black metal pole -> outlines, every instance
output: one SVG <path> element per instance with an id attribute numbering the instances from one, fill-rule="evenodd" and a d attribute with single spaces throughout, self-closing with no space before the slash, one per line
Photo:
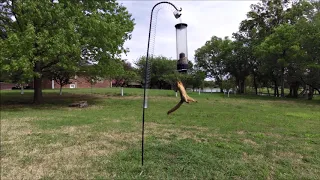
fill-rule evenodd
<path id="1" fill-rule="evenodd" d="M 147 108 L 146 99 L 147 80 L 148 70 L 149 51 L 150 44 L 150 40 L 152 24 L 153 12 L 156 6 L 157 6 L 160 4 L 166 3 L 173 6 L 177 12 L 182 10 L 181 7 L 179 11 L 176 7 L 176 6 L 169 2 L 163 1 L 164 2 L 160 2 L 154 5 L 151 12 L 150 22 L 149 29 L 148 41 L 147 50 L 146 60 L 145 67 L 145 71 L 144 76 L 145 74 L 144 81 L 144 89 L 143 106 L 142 123 L 142 145 L 141 143 L 142 149 L 141 159 L 142 161 L 142 167 L 144 164 L 144 132 L 145 114 L 145 109 Z M 180 15 L 176 17 L 176 18 L 180 17 Z"/>

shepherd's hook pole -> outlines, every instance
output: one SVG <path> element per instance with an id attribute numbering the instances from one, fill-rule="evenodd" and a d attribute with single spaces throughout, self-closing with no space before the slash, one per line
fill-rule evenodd
<path id="1" fill-rule="evenodd" d="M 158 4 L 163 4 L 165 3 L 170 5 L 174 7 L 176 11 L 174 14 L 175 18 L 177 19 L 181 16 L 180 11 L 181 13 L 182 9 L 183 8 L 177 9 L 175 5 L 169 2 L 163 1 L 164 2 L 160 2 L 154 5 L 151 12 L 151 16 L 150 20 L 149 31 L 148 39 L 147 52 L 146 58 L 144 78 L 144 89 L 143 106 L 142 123 L 142 155 L 141 153 L 142 167 L 144 164 L 144 131 L 145 113 L 145 109 L 147 108 L 146 95 L 147 82 L 148 68 L 149 53 L 150 41 L 151 32 L 152 24 L 153 12 L 156 6 L 160 5 Z"/>

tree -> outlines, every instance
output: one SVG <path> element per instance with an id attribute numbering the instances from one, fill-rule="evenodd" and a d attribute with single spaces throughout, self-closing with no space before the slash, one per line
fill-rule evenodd
<path id="1" fill-rule="evenodd" d="M 212 91 L 212 89 L 215 88 L 215 82 L 211 80 L 209 81 L 204 81 L 204 87 L 207 87 L 211 89 L 211 93 Z"/>
<path id="2" fill-rule="evenodd" d="M 113 80 L 115 80 L 115 85 L 116 87 L 120 86 L 122 87 L 126 86 L 131 82 L 137 81 L 139 79 L 135 68 L 133 67 L 132 66 L 130 62 L 127 62 L 123 60 L 122 62 L 122 66 L 117 72 L 117 73 L 112 76 Z"/>
<path id="3" fill-rule="evenodd" d="M 226 74 L 225 69 L 225 62 L 227 57 L 231 52 L 230 45 L 232 41 L 227 37 L 223 39 L 215 36 L 213 36 L 210 41 L 207 41 L 204 46 L 201 47 L 197 49 L 195 54 L 197 66 L 202 69 L 206 72 L 206 76 L 210 78 L 214 78 L 218 85 L 221 87 L 221 83 L 223 78 Z M 222 88 L 221 91 L 222 93 Z"/>
<path id="4" fill-rule="evenodd" d="M 1 71 L 1 79 L 2 81 L 14 83 L 21 88 L 21 94 L 24 94 L 24 86 L 26 83 L 30 83 L 30 80 L 33 78 L 27 75 L 29 74 L 24 74 L 21 70 L 19 71 L 8 72 L 2 73 Z"/>
<path id="5" fill-rule="evenodd" d="M 309 14 L 308 12 L 312 9 L 310 2 L 306 1 L 275 0 L 263 0 L 256 4 L 251 5 L 251 10 L 247 14 L 247 19 L 242 21 L 240 24 L 239 31 L 235 35 L 241 36 L 245 43 L 251 50 L 251 55 L 255 50 L 255 46 L 259 46 L 265 39 L 265 38 L 274 33 L 276 27 L 283 24 L 295 24 L 300 18 Z M 274 83 L 275 97 L 278 93 L 278 89 L 280 74 L 275 66 L 278 57 L 272 57 L 270 56 L 262 58 L 262 57 L 256 54 L 251 56 L 249 60 L 250 72 L 253 76 L 253 82 L 257 93 L 257 88 L 258 84 L 262 84 L 266 85 L 273 81 L 273 85 Z M 270 65 L 265 65 L 264 61 L 265 62 L 270 62 Z"/>
<path id="6" fill-rule="evenodd" d="M 274 33 L 266 38 L 257 48 L 257 52 L 260 52 L 261 57 L 267 57 L 267 59 L 274 59 L 270 63 L 274 64 L 275 71 L 280 78 L 281 86 L 281 97 L 284 97 L 285 75 L 288 71 L 288 65 L 295 62 L 291 61 L 300 53 L 300 49 L 299 44 L 297 40 L 298 36 L 297 32 L 294 26 L 287 24 L 283 24 L 274 29 Z M 266 64 L 269 66 L 271 64 Z"/>
<path id="7" fill-rule="evenodd" d="M 74 71 L 66 69 L 62 68 L 64 67 L 55 66 L 50 69 L 50 75 L 55 82 L 60 85 L 60 89 L 59 94 L 62 95 L 62 87 L 66 85 L 71 83 L 70 81 L 71 77 L 76 75 Z"/>
<path id="8" fill-rule="evenodd" d="M 156 56 L 149 58 L 149 72 L 148 76 L 149 76 L 148 82 L 151 88 L 166 89 L 171 89 L 172 87 L 170 83 L 168 83 L 168 75 L 173 74 L 176 70 L 176 63 L 178 63 L 174 60 L 169 59 L 163 56 Z M 139 71 L 138 72 L 143 80 L 144 82 L 145 63 L 146 59 L 145 56 L 141 56 L 135 64 L 137 65 Z"/>
<path id="9" fill-rule="evenodd" d="M 234 77 L 237 84 L 239 88 L 237 93 L 244 93 L 245 91 L 245 82 L 246 78 L 250 73 L 250 68 L 251 68 L 249 63 L 251 58 L 250 47 L 247 46 L 246 43 L 239 39 L 237 39 L 231 43 L 229 49 L 232 51 L 229 55 L 225 60 L 226 67 L 225 71 L 230 75 Z"/>
<path id="10" fill-rule="evenodd" d="M 204 81 L 206 77 L 206 72 L 202 70 L 197 66 L 193 67 L 195 68 L 190 69 L 186 77 L 186 81 L 185 79 L 186 85 L 184 86 L 191 86 L 194 92 L 195 87 L 196 88 L 201 89 L 199 88 L 204 88 Z"/>
<path id="11" fill-rule="evenodd" d="M 299 22 L 295 26 L 297 31 L 299 35 L 298 40 L 300 44 L 301 49 L 305 52 L 305 56 L 303 60 L 299 65 L 301 69 L 302 73 L 300 73 L 300 79 L 302 83 L 309 86 L 310 90 L 308 95 L 308 99 L 312 99 L 314 90 L 318 90 L 319 94 L 320 92 L 320 47 L 320 30 L 319 32 L 320 26 L 320 2 L 315 3 L 315 11 L 311 12 L 315 12 L 311 17 L 311 15 L 307 18 L 301 18 Z"/>
<path id="12" fill-rule="evenodd" d="M 222 88 L 226 90 L 228 94 L 228 98 L 229 96 L 230 90 L 235 87 L 235 79 L 232 77 L 229 78 L 222 81 Z"/>
<path id="13" fill-rule="evenodd" d="M 130 39 L 134 24 L 133 20 L 125 8 L 114 0 L 106 1 L 93 0 L 91 1 L 84 1 L 80 0 L 70 1 L 61 0 L 57 1 L 41 1 L 27 0 L 21 1 L 3 0 L 1 3 L 0 15 L 1 23 L 1 37 L 0 41 L 1 49 L 0 62 L 2 71 L 15 71 L 20 70 L 34 78 L 34 103 L 42 103 L 42 79 L 45 73 L 50 71 L 53 66 L 59 63 L 68 69 L 73 68 L 79 70 L 80 65 L 87 62 L 94 63 L 101 65 L 113 60 L 123 52 L 129 51 L 122 46 L 126 40 Z"/>

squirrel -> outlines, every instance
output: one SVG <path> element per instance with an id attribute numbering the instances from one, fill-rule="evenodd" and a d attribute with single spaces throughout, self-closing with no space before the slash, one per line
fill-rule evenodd
<path id="1" fill-rule="evenodd" d="M 167 114 L 168 115 L 175 111 L 185 102 L 187 103 L 192 102 L 197 102 L 197 101 L 187 95 L 187 93 L 184 87 L 182 82 L 181 81 L 177 81 L 177 89 L 178 89 L 180 93 L 180 97 L 181 99 L 178 104 L 168 111 Z"/>

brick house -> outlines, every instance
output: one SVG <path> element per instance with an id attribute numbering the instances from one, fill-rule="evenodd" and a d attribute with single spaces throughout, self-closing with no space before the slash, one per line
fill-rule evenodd
<path id="1" fill-rule="evenodd" d="M 91 84 L 83 77 L 75 76 L 74 78 L 70 80 L 72 82 L 62 87 L 65 88 L 91 88 Z M 59 89 L 60 87 L 60 85 L 53 80 L 44 78 L 42 81 L 42 88 L 45 89 Z M 116 80 L 101 80 L 103 81 L 98 81 L 97 83 L 93 85 L 93 88 L 107 88 L 112 87 L 116 85 Z M 3 90 L 11 90 L 14 86 L 15 88 L 17 84 L 12 83 L 0 82 L 0 89 Z M 139 82 L 130 82 L 127 87 L 138 88 L 142 88 L 142 84 Z M 26 88 L 29 86 L 32 90 L 33 88 L 33 82 L 25 84 L 24 83 L 24 88 Z"/>
<path id="2" fill-rule="evenodd" d="M 15 84 L 13 83 L 0 82 L 0 90 L 11 90 L 14 86 L 15 88 Z"/>
<path id="3" fill-rule="evenodd" d="M 71 83 L 64 86 L 62 87 L 65 88 L 91 88 L 91 86 L 91 84 L 83 77 L 75 76 L 74 78 L 70 80 Z M 60 87 L 60 85 L 53 80 L 47 79 L 43 79 L 42 86 L 43 89 L 59 89 Z M 112 82 L 109 80 L 102 80 L 100 81 L 99 81 L 95 84 L 92 87 L 95 88 L 105 88 L 112 87 Z M 33 88 L 33 83 L 32 86 Z"/>

